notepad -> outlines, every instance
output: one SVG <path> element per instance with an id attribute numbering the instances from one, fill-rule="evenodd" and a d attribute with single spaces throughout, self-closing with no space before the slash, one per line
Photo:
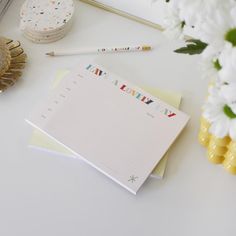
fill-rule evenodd
<path id="1" fill-rule="evenodd" d="M 36 128 L 33 132 L 31 137 L 29 141 L 29 145 L 30 147 L 46 151 L 67 157 L 78 158 L 71 151 L 66 148 L 37 129 Z M 154 96 L 177 108 L 179 108 L 179 107 L 181 100 L 181 94 L 175 92 L 163 90 L 146 86 L 142 86 L 140 87 Z M 166 153 L 161 160 L 154 169 L 151 174 L 151 177 L 159 179 L 162 179 L 164 175 L 166 169 L 168 157 L 168 153 Z M 69 73 L 69 70 L 65 70 L 61 69 L 56 74 L 55 80 L 54 80 L 52 89 L 55 89 L 66 75 Z"/>
<path id="2" fill-rule="evenodd" d="M 0 19 L 1 19 L 7 10 L 12 1 L 13 0 L 1 0 L 0 3 Z"/>
<path id="3" fill-rule="evenodd" d="M 80 0 L 82 1 L 101 8 L 115 13 L 129 18 L 134 20 L 154 27 L 160 29 L 162 29 L 164 16 L 165 16 L 166 6 L 164 1 L 155 1 L 155 3 L 151 0 L 118 0 L 120 1 L 114 0 Z"/>
<path id="4" fill-rule="evenodd" d="M 27 119 L 30 124 L 55 140 L 88 163 L 134 194 L 138 191 L 147 178 L 185 126 L 189 118 L 187 115 L 173 107 L 154 97 L 138 87 L 119 77 L 113 74 L 101 66 L 91 63 L 82 63 L 68 75 L 50 95 Z"/>

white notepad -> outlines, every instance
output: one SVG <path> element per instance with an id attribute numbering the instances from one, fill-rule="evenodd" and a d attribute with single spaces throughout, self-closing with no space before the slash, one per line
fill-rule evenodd
<path id="1" fill-rule="evenodd" d="M 167 9 L 165 2 L 165 1 L 142 0 L 118 0 L 120 1 L 114 0 L 82 0 L 82 1 L 102 8 L 119 14 L 138 21 L 154 26 L 158 28 L 163 25 L 165 17 L 165 13 Z"/>
<path id="2" fill-rule="evenodd" d="M 40 130 L 66 147 L 85 161 L 118 183 L 131 192 L 135 194 L 147 178 L 186 124 L 189 118 L 187 115 L 145 92 L 141 89 L 130 83 L 111 73 L 101 66 L 90 63 L 82 63 L 71 73 L 62 82 L 38 108 L 32 114 L 27 120 L 31 125 Z"/>

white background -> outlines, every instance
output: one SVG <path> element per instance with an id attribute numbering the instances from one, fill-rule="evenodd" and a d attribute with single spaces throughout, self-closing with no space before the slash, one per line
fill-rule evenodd
<path id="1" fill-rule="evenodd" d="M 221 166 L 214 166 L 207 161 L 204 150 L 198 143 L 197 138 L 201 106 L 206 95 L 207 81 L 202 80 L 199 68 L 199 57 L 173 54 L 173 49 L 179 47 L 182 43 L 169 42 L 159 31 L 82 3 L 76 2 L 76 19 L 72 29 L 66 37 L 58 42 L 46 45 L 40 45 L 34 44 L 23 38 L 19 30 L 19 10 L 23 0 L 15 0 L 0 23 L 0 34 L 12 38 L 20 40 L 28 56 L 28 63 L 22 79 L 12 88 L 0 95 L 0 236 L 60 236 L 64 235 L 77 236 L 103 235 L 126 236 L 160 235 L 165 236 L 173 235 L 186 236 L 212 235 L 217 236 L 234 236 L 236 231 L 236 177 L 225 172 Z M 119 75 L 139 85 L 147 85 L 180 92 L 183 96 L 182 110 L 191 115 L 191 120 L 187 128 L 171 149 L 169 162 L 165 177 L 162 181 L 150 179 L 146 182 L 136 197 L 131 194 L 97 171 L 80 161 L 58 156 L 28 148 L 28 143 L 31 133 L 31 129 L 24 119 L 38 102 L 48 93 L 54 76 L 57 70 L 74 66 L 81 58 L 94 59 Z M 143 53 L 133 53 L 92 56 L 82 56 L 51 58 L 44 56 L 45 52 L 55 49 L 100 46 L 125 45 L 144 42 L 155 44 L 155 51 Z"/>

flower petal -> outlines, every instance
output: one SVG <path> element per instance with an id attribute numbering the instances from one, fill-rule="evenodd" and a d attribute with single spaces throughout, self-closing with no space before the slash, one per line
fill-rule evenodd
<path id="1" fill-rule="evenodd" d="M 231 138 L 232 139 L 236 141 L 236 119 L 233 119 L 231 122 L 229 132 L 229 134 Z"/>
<path id="2" fill-rule="evenodd" d="M 216 136 L 220 138 L 222 138 L 226 136 L 227 134 L 228 136 L 230 124 L 230 119 L 229 119 L 225 116 L 222 115 L 219 119 L 212 123 L 212 124 L 209 131 Z"/>

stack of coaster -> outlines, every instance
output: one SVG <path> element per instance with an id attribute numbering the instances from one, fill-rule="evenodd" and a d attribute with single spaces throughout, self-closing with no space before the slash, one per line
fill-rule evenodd
<path id="1" fill-rule="evenodd" d="M 64 37 L 67 33 L 71 27 L 73 18 L 74 8 L 73 0 L 26 0 L 22 6 L 20 13 L 21 18 L 20 27 L 25 37 L 32 41 L 36 43 L 48 43 L 56 41 Z"/>

